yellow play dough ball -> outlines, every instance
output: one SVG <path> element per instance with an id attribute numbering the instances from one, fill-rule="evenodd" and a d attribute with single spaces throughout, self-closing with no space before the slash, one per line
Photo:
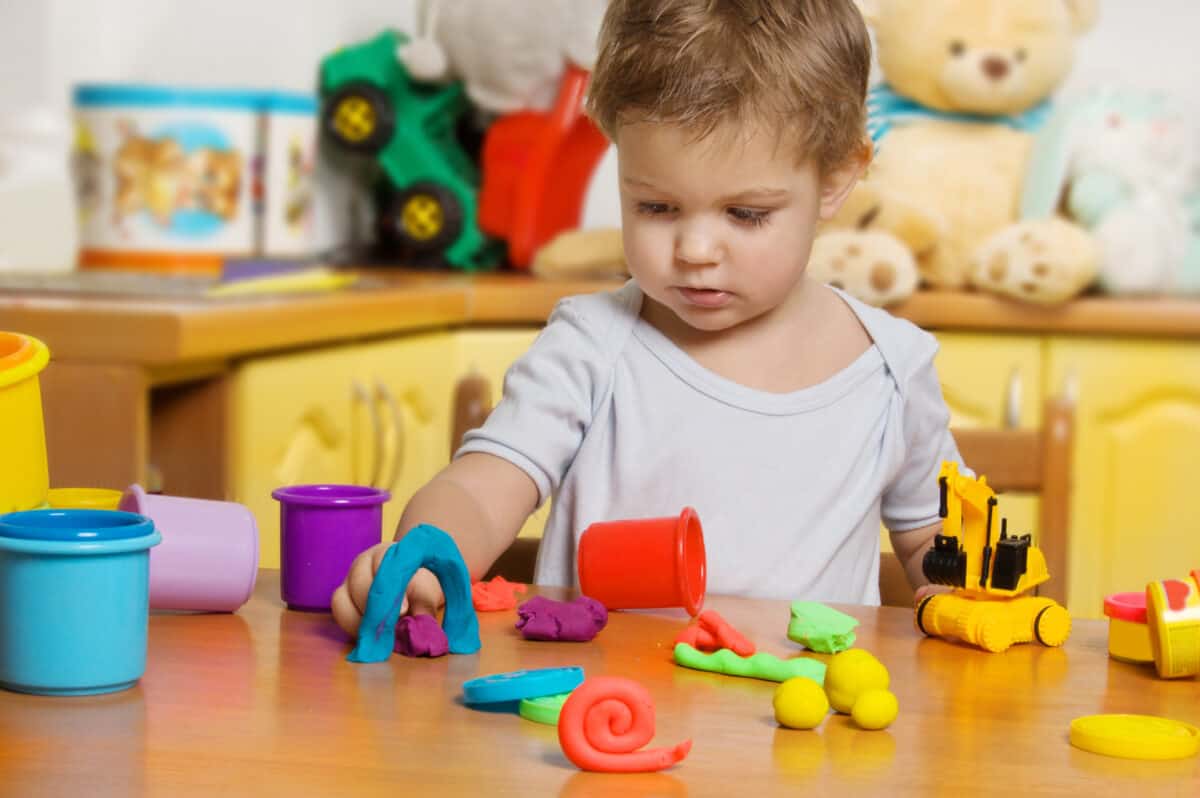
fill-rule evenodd
<path id="1" fill-rule="evenodd" d="M 781 683 L 775 691 L 773 702 L 776 720 L 782 726 L 797 729 L 813 729 L 821 723 L 829 711 L 829 703 L 821 686 L 813 680 L 806 677 L 794 677 Z"/>
<path id="2" fill-rule="evenodd" d="M 825 689 L 829 702 L 836 711 L 845 714 L 849 714 L 859 695 L 869 690 L 876 689 L 886 690 L 890 682 L 890 677 L 885 667 L 873 655 L 862 649 L 853 648 L 836 654 L 828 663 L 825 681 Z"/>
<path id="3" fill-rule="evenodd" d="M 865 730 L 879 730 L 887 727 L 896 719 L 898 712 L 898 702 L 894 694 L 885 689 L 871 689 L 860 694 L 852 709 L 851 716 L 855 723 Z"/>

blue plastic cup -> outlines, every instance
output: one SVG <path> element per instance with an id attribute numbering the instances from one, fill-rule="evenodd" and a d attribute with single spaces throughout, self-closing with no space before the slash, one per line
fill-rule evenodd
<path id="1" fill-rule="evenodd" d="M 149 548 L 162 541 L 150 518 L 127 512 L 79 509 L 55 509 L 18 512 L 0 516 L 0 687 L 18 692 L 51 695 L 84 695 L 113 692 L 132 687 L 145 671 L 149 606 Z"/>

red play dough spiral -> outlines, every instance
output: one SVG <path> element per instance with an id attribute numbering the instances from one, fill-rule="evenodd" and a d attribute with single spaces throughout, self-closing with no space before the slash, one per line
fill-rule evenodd
<path id="1" fill-rule="evenodd" d="M 681 761 L 689 752 L 692 744 L 690 739 L 670 748 L 660 748 L 637 751 L 653 738 L 655 729 L 653 701 L 647 690 L 632 680 L 615 677 L 592 677 L 574 690 L 562 707 L 558 724 L 559 742 L 568 759 L 583 770 L 606 772 L 644 772 L 664 769 Z"/>

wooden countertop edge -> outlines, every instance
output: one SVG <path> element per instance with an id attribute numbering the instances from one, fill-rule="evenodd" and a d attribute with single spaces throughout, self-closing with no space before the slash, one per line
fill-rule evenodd
<path id="1" fill-rule="evenodd" d="M 987 295 L 956 291 L 922 291 L 889 311 L 929 330 L 996 331 L 1106 335 L 1137 335 L 1168 338 L 1200 338 L 1200 301 L 1174 298 L 1128 298 L 1082 297 L 1058 306 L 1039 306 Z"/>
<path id="2" fill-rule="evenodd" d="M 548 281 L 521 274 L 483 275 L 401 272 L 392 285 L 378 289 L 222 303 L 45 296 L 0 297 L 0 328 L 21 331 L 47 339 L 57 360 L 92 360 L 160 366 L 200 360 L 223 360 L 251 354 L 441 327 L 492 324 L 540 324 L 547 319 L 555 304 L 564 296 L 618 288 L 621 280 Z M 1122 299 L 1088 296 L 1057 307 L 1043 307 L 971 292 L 922 291 L 889 311 L 926 329 L 940 330 L 1200 339 L 1200 301 L 1180 299 Z"/>

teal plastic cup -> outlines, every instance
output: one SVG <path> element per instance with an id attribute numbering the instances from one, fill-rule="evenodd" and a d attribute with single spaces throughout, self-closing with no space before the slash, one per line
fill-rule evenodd
<path id="1" fill-rule="evenodd" d="M 50 509 L 11 513 L 0 516 L 0 687 L 18 692 L 62 696 L 116 692 L 133 686 L 145 671 L 149 606 L 149 549 L 162 540 L 151 519 L 133 513 L 84 509 Z"/>

